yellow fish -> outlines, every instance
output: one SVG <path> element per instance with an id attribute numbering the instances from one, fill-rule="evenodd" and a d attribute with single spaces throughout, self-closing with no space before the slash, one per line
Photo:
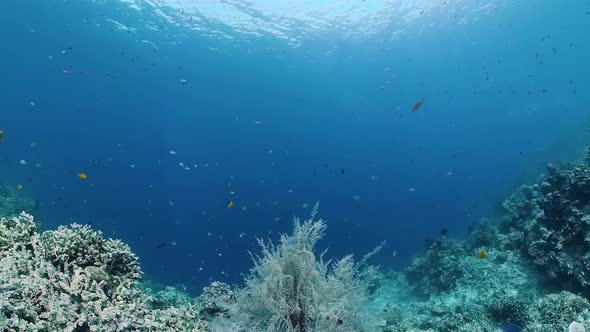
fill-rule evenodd
<path id="1" fill-rule="evenodd" d="M 227 203 L 227 207 L 228 209 L 233 207 L 234 203 L 233 205 L 233 201 L 228 201 Z"/>
<path id="2" fill-rule="evenodd" d="M 0 142 L 3 141 L 4 137 L 4 131 L 2 130 L 0 130 Z"/>
<path id="3" fill-rule="evenodd" d="M 81 179 L 86 179 L 89 177 L 84 173 L 78 173 L 77 176 Z"/>
<path id="4" fill-rule="evenodd" d="M 481 259 L 486 258 L 487 256 L 487 251 L 485 249 L 481 249 L 483 250 L 478 251 L 475 255 L 476 258 Z"/>
<path id="5" fill-rule="evenodd" d="M 17 187 L 17 189 L 19 192 L 23 190 L 23 186 L 20 184 L 18 184 Z"/>

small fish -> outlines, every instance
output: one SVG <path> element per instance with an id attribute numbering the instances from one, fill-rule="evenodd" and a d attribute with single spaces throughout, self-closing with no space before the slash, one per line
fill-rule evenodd
<path id="1" fill-rule="evenodd" d="M 78 175 L 79 179 L 83 179 L 83 180 L 88 178 L 88 176 L 84 173 L 77 173 L 77 177 Z"/>
<path id="2" fill-rule="evenodd" d="M 448 234 L 448 229 L 446 228 L 442 228 L 440 231 L 441 236 L 447 236 Z"/>
<path id="3" fill-rule="evenodd" d="M 481 249 L 483 250 L 478 251 L 475 255 L 476 258 L 481 259 L 486 258 L 487 256 L 487 251 L 485 249 Z"/>
<path id="4" fill-rule="evenodd" d="M 158 249 L 162 248 L 167 245 L 167 242 L 163 242 L 159 244 L 156 246 L 156 249 Z"/>
<path id="5" fill-rule="evenodd" d="M 233 207 L 234 205 L 233 200 L 232 202 L 231 200 L 227 202 L 227 208 L 229 209 Z"/>
<path id="6" fill-rule="evenodd" d="M 20 184 L 18 184 L 17 187 L 17 189 L 19 192 L 23 190 L 23 186 Z"/>
<path id="7" fill-rule="evenodd" d="M 423 104 L 424 103 L 424 99 L 420 99 L 422 100 L 417 101 L 412 108 L 412 112 L 415 112 L 419 110 Z"/>
<path id="8" fill-rule="evenodd" d="M 289 240 L 288 243 L 288 245 L 292 246 L 295 245 L 296 241 L 295 243 L 295 240 Z"/>
<path id="9" fill-rule="evenodd" d="M 2 142 L 4 138 L 4 131 L 2 130 L 0 130 L 0 142 Z"/>

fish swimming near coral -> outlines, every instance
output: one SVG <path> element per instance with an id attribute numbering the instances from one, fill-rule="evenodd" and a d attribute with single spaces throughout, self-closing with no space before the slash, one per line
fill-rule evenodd
<path id="1" fill-rule="evenodd" d="M 167 242 L 163 242 L 159 244 L 156 246 L 156 249 L 158 249 L 162 248 L 167 245 Z"/>
<path id="2" fill-rule="evenodd" d="M 4 131 L 0 130 L 0 142 L 2 142 L 4 138 Z"/>
<path id="3" fill-rule="evenodd" d="M 487 251 L 485 249 L 481 249 L 483 250 L 478 251 L 475 255 L 476 258 L 481 259 L 486 258 L 487 256 Z"/>
<path id="4" fill-rule="evenodd" d="M 17 187 L 17 189 L 19 192 L 23 190 L 23 186 L 20 184 L 18 184 Z"/>
<path id="5" fill-rule="evenodd" d="M 232 208 L 234 204 L 233 201 L 228 201 L 227 203 L 227 207 L 228 209 Z"/>
<path id="6" fill-rule="evenodd" d="M 423 104 L 424 103 L 424 99 L 420 99 L 422 100 L 417 101 L 412 108 L 412 112 L 415 112 L 419 110 Z"/>
<path id="7" fill-rule="evenodd" d="M 77 173 L 77 176 L 81 179 L 86 179 L 89 177 L 84 173 Z"/>

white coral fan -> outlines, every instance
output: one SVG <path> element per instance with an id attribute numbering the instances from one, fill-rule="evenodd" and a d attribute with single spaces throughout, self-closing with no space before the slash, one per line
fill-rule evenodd
<path id="1" fill-rule="evenodd" d="M 334 331 L 363 331 L 374 330 L 375 319 L 367 309 L 369 290 L 375 276 L 375 269 L 364 265 L 365 259 L 376 252 L 375 250 L 359 263 L 355 263 L 351 255 L 345 257 L 333 263 L 323 261 L 322 255 L 316 256 L 314 249 L 316 243 L 323 235 L 326 225 L 323 220 L 314 220 L 318 205 L 313 210 L 311 218 L 302 223 L 295 219 L 293 234 L 282 236 L 278 246 L 259 240 L 262 251 L 262 255 L 253 259 L 255 265 L 246 281 L 246 288 L 236 291 L 236 302 L 228 305 L 229 319 L 219 316 L 212 326 L 214 331 L 227 331 L 231 328 L 240 331 L 282 331 L 286 332 L 305 331 L 311 332 Z"/>

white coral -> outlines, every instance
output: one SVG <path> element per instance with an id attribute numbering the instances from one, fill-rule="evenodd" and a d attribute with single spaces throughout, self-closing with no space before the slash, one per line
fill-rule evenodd
<path id="1" fill-rule="evenodd" d="M 117 240 L 105 240 L 100 232 L 95 232 L 87 226 L 74 225 L 46 232 L 41 236 L 35 232 L 33 216 L 23 213 L 16 218 L 0 218 L 0 331 L 71 331 L 75 330 L 112 331 L 132 330 L 137 331 L 205 331 L 206 324 L 199 319 L 198 310 L 189 304 L 160 310 L 149 308 L 149 296 L 136 288 L 136 281 L 142 274 L 136 257 L 128 246 Z"/>
<path id="2" fill-rule="evenodd" d="M 314 246 L 322 237 L 327 225 L 323 220 L 313 220 L 318 208 L 314 208 L 311 218 L 302 223 L 295 218 L 293 234 L 281 236 L 280 245 L 258 240 L 263 254 L 254 258 L 254 267 L 251 274 L 246 280 L 246 287 L 236 292 L 236 304 L 225 304 L 231 318 L 218 317 L 213 327 L 213 331 L 226 331 L 233 329 L 248 331 L 336 331 L 369 330 L 374 322 L 367 308 L 368 290 L 374 278 L 374 269 L 354 262 L 352 256 L 347 256 L 334 263 L 323 261 L 322 255 L 316 256 Z"/>
<path id="3" fill-rule="evenodd" d="M 575 321 L 571 323 L 568 328 L 568 332 L 586 332 L 586 330 L 583 325 Z"/>

